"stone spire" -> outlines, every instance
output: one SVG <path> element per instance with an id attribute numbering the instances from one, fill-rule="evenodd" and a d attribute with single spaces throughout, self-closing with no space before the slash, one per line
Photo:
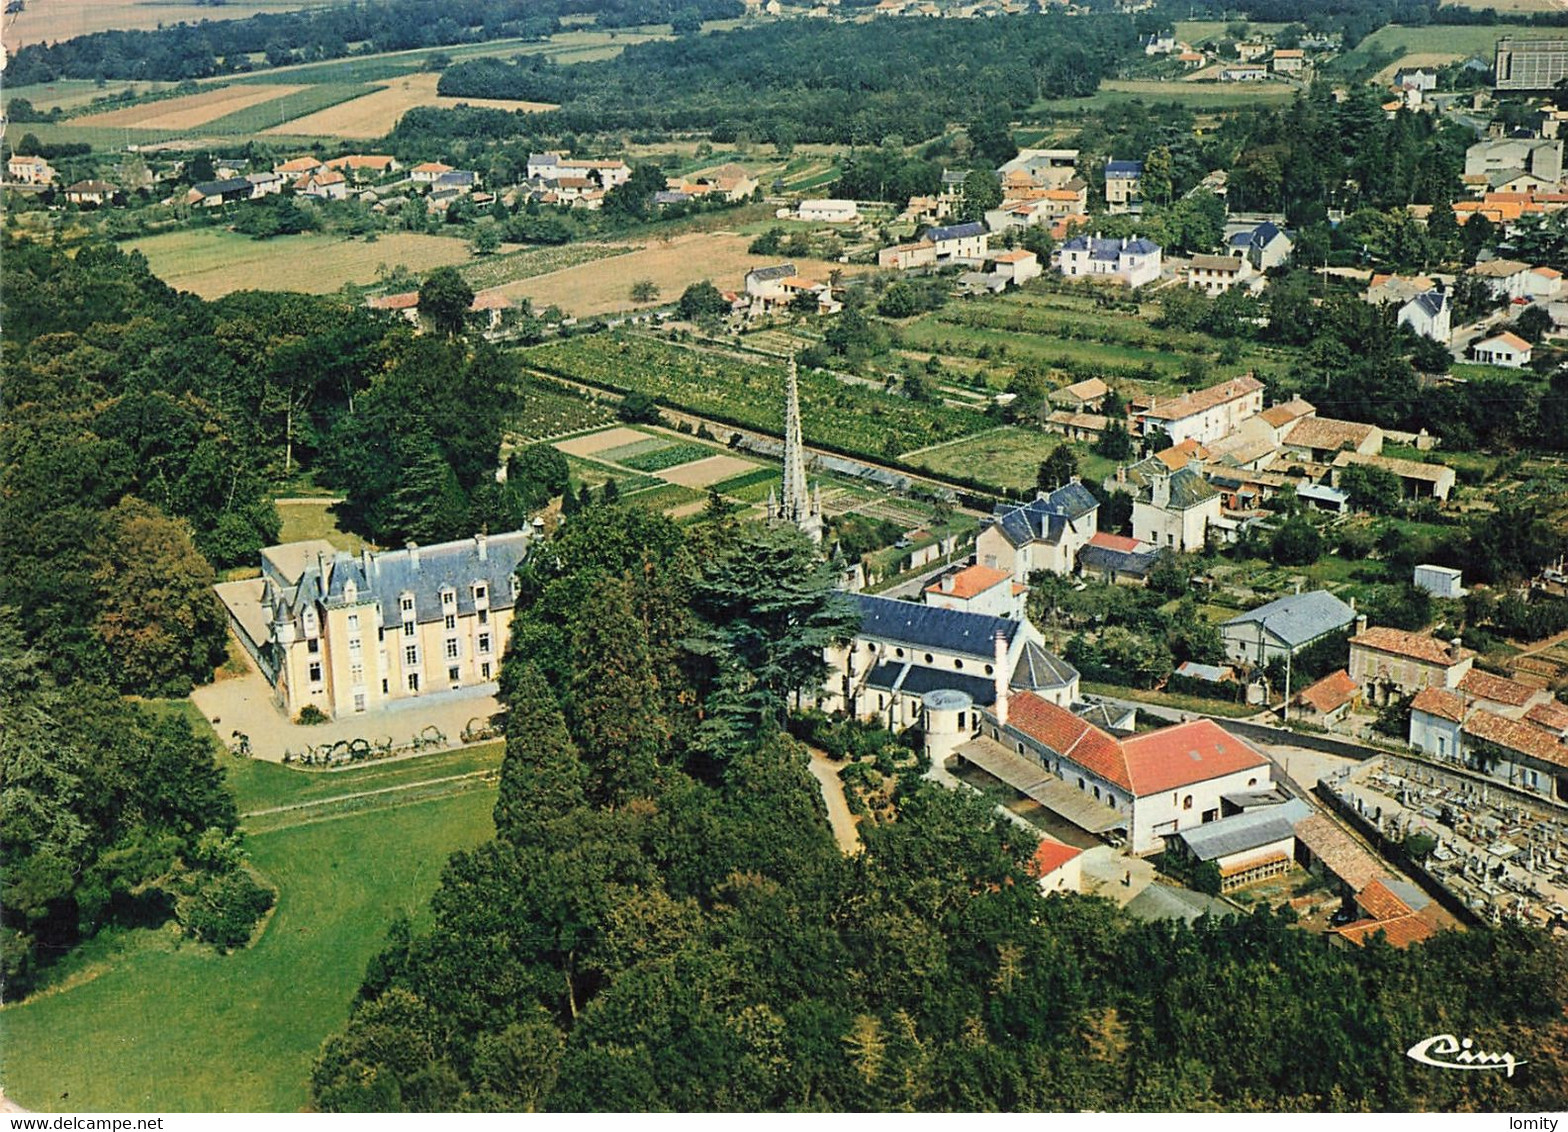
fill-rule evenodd
<path id="1" fill-rule="evenodd" d="M 807 481 L 805 458 L 799 402 L 796 358 L 790 356 L 787 373 L 784 448 L 783 492 L 775 506 L 770 497 L 769 514 L 772 519 L 794 523 L 816 543 L 820 543 L 823 536 L 823 524 L 819 489 L 814 499 Z"/>

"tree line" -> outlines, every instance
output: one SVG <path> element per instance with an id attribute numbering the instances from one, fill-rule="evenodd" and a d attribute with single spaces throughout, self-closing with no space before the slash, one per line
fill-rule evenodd
<path id="1" fill-rule="evenodd" d="M 1108 17 L 1040 15 L 977 20 L 773 23 L 700 37 L 634 45 L 608 61 L 562 66 L 536 56 L 509 62 L 485 58 L 457 63 L 442 74 L 440 94 L 461 97 L 499 97 L 559 103 L 562 109 L 530 118 L 535 127 L 554 131 L 711 130 L 715 140 L 731 140 L 743 132 L 754 140 L 878 144 L 892 134 L 911 140 L 936 136 L 952 121 L 968 121 L 982 105 L 1018 111 L 1041 99 L 1091 95 L 1110 66 L 1133 48 L 1131 23 Z"/>

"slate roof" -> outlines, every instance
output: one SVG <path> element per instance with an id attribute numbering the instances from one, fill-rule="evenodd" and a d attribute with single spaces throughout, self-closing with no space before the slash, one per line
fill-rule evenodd
<path id="1" fill-rule="evenodd" d="M 1199 505 L 1220 494 L 1196 469 L 1189 466 L 1169 473 L 1169 501 L 1166 510 L 1186 510 Z M 1139 493 L 1144 502 L 1152 502 L 1152 486 L 1146 485 Z M 1159 469 L 1169 470 L 1162 462 Z"/>
<path id="2" fill-rule="evenodd" d="M 963 224 L 929 228 L 922 234 L 922 239 L 933 242 L 970 238 L 985 234 L 985 225 L 979 222 L 968 222 Z"/>
<path id="3" fill-rule="evenodd" d="M 1021 627 L 1019 621 L 974 613 L 946 609 L 865 594 L 852 594 L 861 614 L 859 636 L 877 638 L 910 646 L 988 658 L 994 656 L 994 638 L 999 631 L 1010 645 Z"/>
<path id="4" fill-rule="evenodd" d="M 1108 160 L 1105 166 L 1105 174 L 1107 178 L 1136 178 L 1141 176 L 1143 165 L 1141 161 L 1121 160 Z"/>
<path id="5" fill-rule="evenodd" d="M 418 565 L 414 564 L 415 551 L 406 548 L 369 554 L 356 558 L 342 551 L 327 564 L 327 578 L 320 590 L 320 568 L 314 564 L 305 567 L 291 605 L 295 612 L 307 601 L 323 596 L 328 605 L 348 604 L 347 588 L 351 582 L 356 590 L 355 602 L 380 602 L 382 627 L 398 626 L 402 617 L 400 599 L 406 592 L 415 598 L 415 619 L 421 623 L 440 621 L 444 615 L 440 597 L 443 587 L 455 590 L 457 614 L 474 613 L 473 583 L 488 585 L 488 607 L 493 610 L 512 608 L 514 597 L 511 577 L 526 555 L 534 534 L 527 530 L 486 536 L 482 560 L 478 539 L 467 539 L 417 548 Z"/>
<path id="6" fill-rule="evenodd" d="M 1010 679 L 1010 686 L 1024 690 L 1049 689 L 1068 687 L 1079 678 L 1079 673 L 1073 666 L 1033 641 L 1027 641 Z"/>
<path id="7" fill-rule="evenodd" d="M 204 197 L 224 196 L 243 191 L 248 196 L 252 190 L 252 183 L 244 178 L 205 182 L 193 185 L 192 190 Z"/>
<path id="8" fill-rule="evenodd" d="M 1298 798 L 1277 805 L 1261 807 L 1184 830 L 1177 835 L 1198 860 L 1210 861 L 1285 840 L 1293 840 L 1295 823 L 1312 814 L 1312 807 Z"/>
<path id="9" fill-rule="evenodd" d="M 1113 572 L 1134 577 L 1146 577 L 1153 568 L 1158 558 L 1156 551 L 1130 552 L 1091 543 L 1079 550 L 1078 563 L 1082 568 L 1105 572 Z"/>
<path id="10" fill-rule="evenodd" d="M 1309 643 L 1324 635 L 1352 624 L 1356 614 L 1351 607 L 1327 591 L 1320 590 L 1286 596 L 1227 620 L 1221 628 L 1261 623 L 1264 629 L 1293 648 Z"/>
<path id="11" fill-rule="evenodd" d="M 772 267 L 755 268 L 747 273 L 747 278 L 762 282 L 780 280 L 797 275 L 796 266 L 792 263 L 783 263 Z"/>
<path id="12" fill-rule="evenodd" d="M 1423 293 L 1413 297 L 1407 305 L 1414 305 L 1429 317 L 1435 318 L 1442 312 L 1447 303 L 1447 292 L 1433 290 Z"/>
<path id="13" fill-rule="evenodd" d="M 1079 519 L 1098 507 L 1098 500 L 1080 483 L 1070 483 L 1024 504 L 1001 504 L 996 507 L 992 521 L 1014 547 L 1021 546 L 1033 541 L 1058 542 L 1067 522 Z"/>
<path id="14" fill-rule="evenodd" d="M 1116 239 L 1079 235 L 1063 243 L 1062 251 L 1088 252 L 1091 259 L 1115 262 L 1123 255 L 1142 255 L 1158 253 L 1161 246 L 1146 238 Z"/>
<path id="15" fill-rule="evenodd" d="M 439 187 L 472 187 L 476 182 L 476 172 L 464 170 L 453 170 L 440 175 L 434 183 Z"/>
<path id="16" fill-rule="evenodd" d="M 1271 221 L 1265 221 L 1249 231 L 1238 232 L 1230 238 L 1230 247 L 1262 250 L 1278 236 L 1289 236 Z"/>
<path id="17" fill-rule="evenodd" d="M 911 696 L 923 696 L 929 692 L 950 690 L 966 693 L 976 706 L 988 707 L 995 703 L 995 683 L 991 678 L 946 670 L 919 666 L 905 660 L 893 660 L 880 663 L 867 674 L 866 686 L 875 690 Z"/>

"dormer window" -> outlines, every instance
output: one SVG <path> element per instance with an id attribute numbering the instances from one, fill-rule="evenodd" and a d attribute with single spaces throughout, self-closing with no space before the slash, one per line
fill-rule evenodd
<path id="1" fill-rule="evenodd" d="M 402 612 L 406 615 L 411 615 L 414 611 L 415 606 L 414 601 L 414 597 L 410 594 L 403 594 L 400 600 L 400 607 Z"/>
<path id="2" fill-rule="evenodd" d="M 480 583 L 473 586 L 473 594 L 475 602 L 484 602 L 487 598 L 487 585 Z"/>
<path id="3" fill-rule="evenodd" d="M 344 592 L 344 597 L 346 601 L 351 603 L 357 601 L 357 584 L 351 580 L 345 583 Z"/>
<path id="4" fill-rule="evenodd" d="M 455 591 L 448 589 L 441 590 L 441 603 L 444 610 L 453 608 L 456 604 L 456 595 Z"/>

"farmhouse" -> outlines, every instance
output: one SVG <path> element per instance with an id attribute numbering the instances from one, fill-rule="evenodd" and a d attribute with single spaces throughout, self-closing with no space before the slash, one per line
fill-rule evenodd
<path id="1" fill-rule="evenodd" d="M 1294 702 L 1300 719 L 1330 729 L 1340 722 L 1354 709 L 1360 698 L 1360 690 L 1345 669 L 1339 669 L 1311 685 L 1297 695 Z"/>
<path id="2" fill-rule="evenodd" d="M 357 183 L 367 180 L 383 177 L 402 168 L 400 164 L 392 155 L 367 155 L 353 154 L 331 159 L 326 162 L 326 169 L 342 173 Z"/>
<path id="3" fill-rule="evenodd" d="M 1471 669 L 1476 653 L 1463 647 L 1458 639 L 1444 643 L 1429 636 L 1387 627 L 1362 628 L 1358 619 L 1358 632 L 1350 639 L 1349 674 L 1365 691 L 1369 702 L 1380 704 L 1412 694 L 1424 688 L 1454 689 Z"/>
<path id="4" fill-rule="evenodd" d="M 1244 257 L 1231 255 L 1223 256 L 1200 254 L 1193 256 L 1186 274 L 1186 285 L 1192 289 L 1199 289 L 1211 296 L 1222 295 L 1249 278 L 1252 274 L 1250 264 Z"/>
<path id="5" fill-rule="evenodd" d="M 424 162 L 409 169 L 409 179 L 417 183 L 432 184 L 439 179 L 442 175 L 453 171 L 453 167 L 437 162 Z"/>
<path id="6" fill-rule="evenodd" d="M 1037 256 L 1034 252 L 1023 249 L 1015 249 L 989 257 L 994 271 L 1010 284 L 1017 286 L 1042 275 L 1042 270 Z"/>
<path id="7" fill-rule="evenodd" d="M 783 285 L 783 280 L 797 276 L 795 264 L 787 262 L 770 267 L 750 269 L 744 277 L 744 289 L 746 294 L 756 302 L 764 304 L 783 302 L 787 302 L 788 297 Z"/>
<path id="8" fill-rule="evenodd" d="M 1233 64 L 1222 67 L 1219 78 L 1221 82 L 1257 82 L 1266 80 L 1268 76 L 1268 69 L 1260 64 Z"/>
<path id="9" fill-rule="evenodd" d="M 297 179 L 325 168 L 324 164 L 318 159 L 310 156 L 304 156 L 286 161 L 273 167 L 273 172 L 285 177 Z"/>
<path id="10" fill-rule="evenodd" d="M 347 178 L 343 174 L 333 171 L 323 171 L 306 175 L 298 180 L 293 187 L 298 194 L 325 200 L 341 200 L 347 197 L 349 189 Z"/>
<path id="11" fill-rule="evenodd" d="M 936 262 L 936 249 L 934 244 L 925 240 L 882 248 L 878 253 L 878 266 L 886 269 L 905 270 L 933 266 Z"/>
<path id="12" fill-rule="evenodd" d="M 858 207 L 854 201 L 838 199 L 812 199 L 799 202 L 796 212 L 796 218 L 803 221 L 829 223 L 845 223 L 858 219 Z"/>
<path id="13" fill-rule="evenodd" d="M 1391 473 L 1400 479 L 1403 495 L 1414 498 L 1428 497 L 1442 501 L 1448 498 L 1456 483 L 1455 469 L 1442 464 L 1426 463 L 1399 458 L 1377 455 L 1368 455 L 1351 451 L 1342 451 L 1332 460 L 1331 485 L 1339 488 L 1343 468 L 1353 465 L 1375 467 Z"/>
<path id="14" fill-rule="evenodd" d="M 1207 445 L 1228 435 L 1243 421 L 1262 412 L 1264 385 L 1249 374 L 1165 401 L 1158 401 L 1134 415 L 1140 434 L 1147 435 L 1156 429 L 1163 429 L 1175 445 L 1190 438 Z"/>
<path id="15" fill-rule="evenodd" d="M 1110 388 L 1103 379 L 1095 377 L 1083 380 L 1052 391 L 1048 395 L 1048 399 L 1051 404 L 1065 409 L 1079 411 L 1098 410 L 1110 392 Z"/>
<path id="16" fill-rule="evenodd" d="M 65 190 L 66 200 L 70 203 L 100 205 L 111 203 L 118 190 L 115 185 L 99 180 L 84 180 L 68 186 Z"/>
<path id="17" fill-rule="evenodd" d="M 1060 188 L 1075 177 L 1079 151 L 1075 149 L 1021 149 L 1017 156 L 997 168 L 996 173 L 1004 187 L 1004 195 L 1009 184 L 1021 184 L 1041 188 Z"/>
<path id="18" fill-rule="evenodd" d="M 977 561 L 986 567 L 1006 571 L 1017 581 L 1026 582 L 1032 570 L 1047 570 L 1059 574 L 1072 573 L 1078 552 L 1097 531 L 1098 502 L 1090 491 L 1076 480 L 1053 491 L 1037 493 L 1036 499 L 1022 504 L 998 504 L 976 542 Z"/>
<path id="19" fill-rule="evenodd" d="M 1351 628 L 1355 621 L 1355 609 L 1327 591 L 1320 590 L 1286 596 L 1230 618 L 1219 626 L 1227 657 L 1236 663 L 1262 668 L 1275 659 L 1293 655 L 1313 644 Z"/>
<path id="20" fill-rule="evenodd" d="M 402 699 L 463 688 L 491 691 L 508 633 L 516 593 L 514 572 L 528 551 L 533 532 L 525 530 L 433 545 L 351 556 L 320 540 L 272 546 L 261 553 L 262 578 L 218 587 L 237 635 L 272 684 L 276 701 L 292 716 L 309 704 L 329 716 L 365 712 Z"/>
<path id="21" fill-rule="evenodd" d="M 1320 464 L 1330 462 L 1338 452 L 1352 452 L 1365 455 L 1378 455 L 1382 450 L 1383 432 L 1377 426 L 1317 416 L 1313 414 L 1298 421 L 1284 435 L 1282 447 L 1289 456 Z"/>
<path id="22" fill-rule="evenodd" d="M 1304 52 L 1299 49 L 1276 49 L 1271 56 L 1271 66 L 1274 73 L 1297 74 L 1305 68 L 1305 59 Z"/>
<path id="23" fill-rule="evenodd" d="M 14 183 L 32 185 L 47 185 L 53 183 L 57 176 L 56 172 L 46 160 L 37 156 L 11 156 L 7 162 L 7 178 Z"/>
<path id="24" fill-rule="evenodd" d="M 204 207 L 216 207 L 231 201 L 251 199 L 254 191 L 250 180 L 238 178 L 233 180 L 207 182 L 195 185 L 189 190 L 183 199 L 184 204 Z"/>
<path id="25" fill-rule="evenodd" d="M 922 241 L 931 243 L 934 248 L 937 264 L 959 261 L 982 261 L 988 252 L 988 235 L 983 224 L 979 222 L 968 222 L 957 225 L 929 228 L 922 234 Z"/>
<path id="26" fill-rule="evenodd" d="M 1068 278 L 1099 277 L 1115 280 L 1130 288 L 1135 288 L 1158 280 L 1161 270 L 1161 247 L 1146 238 L 1105 239 L 1099 236 L 1079 235 L 1063 243 L 1056 254 L 1057 266 L 1061 275 Z"/>

